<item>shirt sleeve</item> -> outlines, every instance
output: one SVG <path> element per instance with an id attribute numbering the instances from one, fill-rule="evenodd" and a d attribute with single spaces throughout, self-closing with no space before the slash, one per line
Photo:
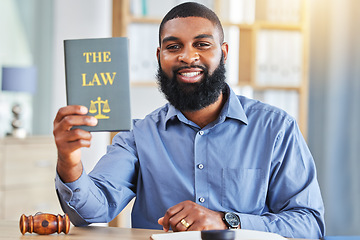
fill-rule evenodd
<path id="1" fill-rule="evenodd" d="M 83 170 L 82 175 L 76 181 L 64 184 L 57 173 L 55 179 L 55 186 L 61 206 L 64 212 L 68 214 L 71 221 L 75 226 L 83 226 L 92 223 L 108 222 L 116 217 L 135 195 L 136 177 L 136 170 L 137 158 L 133 147 L 131 133 L 124 133 L 123 136 L 116 136 L 113 144 L 108 147 L 107 153 L 101 158 L 92 171 L 88 174 Z"/>
<path id="2" fill-rule="evenodd" d="M 78 213 L 76 209 L 71 202 L 75 199 L 80 199 L 86 197 L 86 191 L 81 191 L 81 188 L 86 190 L 85 183 L 87 186 L 85 173 L 84 170 L 80 178 L 74 182 L 70 183 L 64 183 L 56 172 L 55 183 L 56 190 L 59 200 L 60 204 L 64 212 L 68 214 L 71 221 L 75 226 L 82 226 L 90 224 Z M 75 198 L 72 197 L 75 195 Z"/>
<path id="3" fill-rule="evenodd" d="M 248 229 L 279 233 L 281 236 L 292 238 L 310 238 L 319 239 L 324 235 L 325 231 L 324 218 L 324 209 L 321 195 L 316 176 L 316 171 L 314 161 L 295 121 L 291 121 L 285 130 L 278 135 L 273 151 L 273 156 L 269 183 L 269 187 L 266 202 L 268 209 L 263 215 L 255 215 L 238 213 L 241 220 L 241 228 Z"/>

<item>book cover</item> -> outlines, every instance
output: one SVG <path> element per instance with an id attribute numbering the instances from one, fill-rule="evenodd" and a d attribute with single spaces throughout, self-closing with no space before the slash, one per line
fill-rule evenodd
<path id="1" fill-rule="evenodd" d="M 88 131 L 118 131 L 131 129 L 130 94 L 129 77 L 128 38 L 98 38 L 96 39 L 82 39 L 64 40 L 65 66 L 66 83 L 67 105 L 82 105 L 87 107 L 89 111 L 88 114 L 97 118 L 99 123 L 94 127 L 86 126 L 80 126 L 78 127 Z"/>

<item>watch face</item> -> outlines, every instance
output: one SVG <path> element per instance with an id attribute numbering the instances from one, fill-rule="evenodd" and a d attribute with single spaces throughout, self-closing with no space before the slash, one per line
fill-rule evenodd
<path id="1" fill-rule="evenodd" d="M 233 228 L 237 228 L 238 227 L 240 223 L 240 219 L 239 218 L 236 214 L 232 213 L 226 213 L 224 217 L 226 221 L 229 225 L 229 226 Z"/>

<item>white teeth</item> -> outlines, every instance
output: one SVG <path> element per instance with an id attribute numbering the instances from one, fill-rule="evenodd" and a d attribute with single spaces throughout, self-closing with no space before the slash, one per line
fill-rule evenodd
<path id="1" fill-rule="evenodd" d="M 181 73 L 182 76 L 188 77 L 192 77 L 196 76 L 200 74 L 200 72 L 184 72 L 186 73 Z"/>

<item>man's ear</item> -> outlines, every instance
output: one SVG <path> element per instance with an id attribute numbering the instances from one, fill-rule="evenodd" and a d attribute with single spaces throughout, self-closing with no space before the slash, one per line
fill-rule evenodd
<path id="1" fill-rule="evenodd" d="M 228 47 L 229 47 L 227 42 L 225 42 L 221 45 L 221 49 L 223 53 L 224 59 L 224 63 L 226 62 L 228 54 Z"/>
<path id="2" fill-rule="evenodd" d="M 160 47 L 158 47 L 156 52 L 156 56 L 159 63 L 160 60 Z"/>

